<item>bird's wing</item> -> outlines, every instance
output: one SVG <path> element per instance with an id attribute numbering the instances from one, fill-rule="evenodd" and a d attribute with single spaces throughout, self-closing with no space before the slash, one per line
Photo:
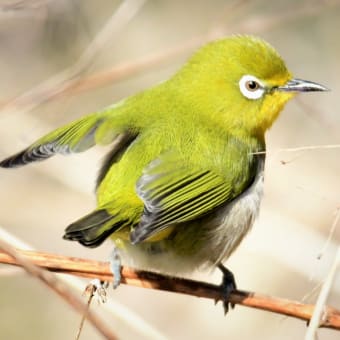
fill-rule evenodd
<path id="1" fill-rule="evenodd" d="M 231 184 L 219 175 L 210 170 L 200 168 L 186 164 L 174 157 L 165 156 L 153 161 L 145 170 L 137 184 L 137 192 L 144 203 L 144 211 L 139 224 L 132 231 L 130 237 L 132 243 L 137 243 L 146 239 L 164 229 L 170 225 L 184 222 L 199 218 L 230 199 L 231 193 Z"/>
<path id="2" fill-rule="evenodd" d="M 62 154 L 66 154 L 85 151 L 93 146 L 97 143 L 102 144 L 108 144 L 120 136 L 122 140 L 132 141 L 130 137 L 126 137 L 132 133 L 119 128 L 115 129 L 114 120 L 109 110 L 92 114 L 71 123 L 55 130 L 41 138 L 27 148 L 20 152 L 0 162 L 0 167 L 9 168 L 21 166 L 31 162 L 40 161 L 50 157 L 58 153 Z"/>

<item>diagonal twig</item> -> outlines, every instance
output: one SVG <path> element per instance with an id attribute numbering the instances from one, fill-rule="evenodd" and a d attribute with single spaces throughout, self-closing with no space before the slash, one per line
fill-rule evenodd
<path id="1" fill-rule="evenodd" d="M 7 256 L 8 259 L 10 259 L 23 268 L 30 274 L 40 280 L 66 301 L 72 307 L 79 312 L 85 315 L 87 319 L 106 339 L 115 340 L 117 339 L 116 335 L 108 328 L 98 316 L 88 310 L 87 306 L 83 302 L 78 296 L 74 294 L 53 274 L 32 263 L 30 259 L 21 252 L 17 250 L 0 239 L 0 249 L 3 251 L 2 254 Z"/>
<path id="2" fill-rule="evenodd" d="M 280 12 L 274 15 L 256 15 L 240 22 L 232 27 L 226 27 L 226 24 L 214 24 L 206 34 L 197 36 L 185 42 L 157 53 L 151 54 L 134 61 L 123 63 L 115 66 L 108 70 L 102 71 L 90 76 L 79 78 L 83 63 L 79 61 L 70 68 L 63 71 L 58 75 L 8 102 L 1 104 L 3 110 L 11 110 L 20 108 L 26 111 L 30 111 L 42 103 L 59 97 L 72 95 L 87 91 L 130 77 L 148 69 L 154 68 L 163 64 L 196 48 L 209 40 L 218 38 L 224 35 L 236 32 L 241 33 L 248 33 L 246 32 L 258 33 L 272 29 L 283 23 L 289 22 L 302 16 L 312 16 L 318 14 L 322 9 L 335 7 L 340 4 L 338 0 L 330 0 L 322 2 L 317 2 L 313 4 L 296 6 L 290 10 L 284 13 Z M 86 50 L 96 51 L 96 49 L 90 47 Z M 136 4 L 135 11 L 139 9 Z M 88 55 L 85 51 L 83 55 Z M 141 7 L 142 3 L 137 5 Z"/>
<path id="3" fill-rule="evenodd" d="M 111 299 L 106 301 L 102 306 L 103 311 L 111 318 L 115 318 L 120 324 L 133 330 L 140 337 L 152 340 L 165 340 L 164 335 L 151 324 L 147 322 L 144 318 L 122 304 L 115 300 Z M 9 244 L 14 248 L 20 248 L 21 250 L 32 251 L 36 251 L 32 247 L 0 226 L 0 239 Z M 84 282 L 75 276 L 67 275 L 62 275 L 58 277 L 65 285 L 81 294 L 84 292 Z M 3 266 L 3 270 L 15 269 L 21 273 L 21 268 L 17 266 Z"/>
<path id="4" fill-rule="evenodd" d="M 340 263 L 340 246 L 339 246 L 334 260 L 332 265 L 323 284 L 317 300 L 313 314 L 311 318 L 309 326 L 305 336 L 305 340 L 312 340 L 316 339 L 317 334 L 317 330 L 322 322 L 322 320 L 325 316 L 324 312 L 326 308 L 326 301 L 330 292 L 338 267 Z M 337 224 L 338 224 L 340 215 L 340 211 L 338 208 L 337 212 L 333 222 L 330 235 L 326 242 L 326 246 L 327 246 Z"/>
<path id="5" fill-rule="evenodd" d="M 331 289 L 337 269 L 339 265 L 340 261 L 340 248 L 339 246 L 336 257 L 333 263 L 324 283 L 322 287 L 316 304 L 314 310 L 308 329 L 305 336 L 305 340 L 312 340 L 316 339 L 316 332 L 319 327 L 322 327 L 323 321 L 327 316 L 327 310 L 326 301 Z"/>
<path id="6" fill-rule="evenodd" d="M 14 109 L 17 107 L 25 107 L 25 111 L 30 111 L 39 105 L 58 95 L 61 92 L 65 91 L 70 85 L 78 81 L 80 74 L 86 70 L 90 66 L 93 61 L 95 56 L 103 49 L 108 41 L 113 38 L 115 34 L 118 34 L 123 27 L 135 16 L 144 4 L 146 0 L 124 0 L 105 25 L 103 29 L 100 31 L 74 64 L 44 81 L 39 85 L 17 97 L 12 101 L 8 102 L 3 109 L 10 110 Z"/>

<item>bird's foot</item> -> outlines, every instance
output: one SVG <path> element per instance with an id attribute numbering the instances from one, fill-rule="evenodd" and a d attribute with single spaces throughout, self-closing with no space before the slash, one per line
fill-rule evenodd
<path id="1" fill-rule="evenodd" d="M 113 289 L 115 289 L 120 285 L 121 281 L 121 271 L 122 267 L 120 253 L 119 255 L 119 250 L 115 247 L 114 247 L 112 253 L 111 251 L 110 259 L 109 259 L 111 271 L 113 275 Z"/>
<path id="2" fill-rule="evenodd" d="M 226 315 L 227 314 L 229 310 L 229 306 L 234 309 L 235 304 L 229 301 L 230 295 L 235 289 L 236 291 L 236 285 L 233 273 L 227 268 L 222 265 L 223 264 L 219 264 L 218 267 L 222 272 L 223 278 L 222 277 L 222 282 L 220 286 L 222 291 L 223 301 L 224 314 Z"/>
<path id="3" fill-rule="evenodd" d="M 107 299 L 106 290 L 109 285 L 109 281 L 102 281 L 98 279 L 95 279 L 90 281 L 85 290 L 85 294 L 97 297 L 97 301 L 104 303 Z M 110 268 L 113 275 L 113 289 L 115 289 L 120 285 L 121 281 L 121 268 L 122 270 L 121 258 L 118 250 L 115 246 L 111 253 L 109 258 Z"/>
<path id="4" fill-rule="evenodd" d="M 85 294 L 89 296 L 89 298 L 96 297 L 98 302 L 105 303 L 107 300 L 106 290 L 108 287 L 108 282 L 105 282 L 98 279 L 92 279 L 86 287 L 84 293 Z"/>

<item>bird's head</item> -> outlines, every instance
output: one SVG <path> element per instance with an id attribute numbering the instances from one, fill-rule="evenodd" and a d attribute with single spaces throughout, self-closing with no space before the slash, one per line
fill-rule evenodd
<path id="1" fill-rule="evenodd" d="M 316 83 L 294 78 L 287 68 L 283 60 L 273 47 L 260 38 L 244 35 L 239 35 L 212 42 L 201 48 L 177 74 L 174 78 L 183 85 L 178 86 L 191 104 L 195 106 L 194 111 L 200 114 L 206 114 L 220 125 L 242 132 L 261 135 L 270 127 L 287 101 L 299 92 L 326 91 L 325 87 Z"/>

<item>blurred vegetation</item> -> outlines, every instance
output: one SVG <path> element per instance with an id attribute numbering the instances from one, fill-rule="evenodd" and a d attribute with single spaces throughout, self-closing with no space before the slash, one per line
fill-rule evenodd
<path id="1" fill-rule="evenodd" d="M 249 236 L 228 262 L 235 274 L 240 288 L 300 300 L 324 279 L 332 262 L 340 235 L 339 229 L 335 231 L 332 241 L 318 261 L 317 256 L 324 246 L 339 202 L 340 182 L 340 165 L 339 150 L 318 149 L 306 152 L 276 152 L 280 148 L 310 145 L 340 144 L 340 117 L 338 106 L 340 55 L 339 32 L 340 1 L 263 1 L 195 0 L 183 1 L 149 0 L 128 20 L 116 26 L 107 40 L 93 51 L 93 56 L 82 70 L 71 77 L 81 83 L 82 79 L 98 74 L 102 75 L 100 87 L 91 81 L 91 90 L 74 93 L 70 91 L 37 105 L 44 97 L 32 96 L 18 103 L 15 98 L 36 89 L 40 83 L 75 64 L 121 6 L 119 1 L 60 0 L 56 1 L 41 0 L 7 1 L 0 1 L 0 159 L 17 151 L 47 131 L 92 111 L 100 109 L 131 94 L 158 83 L 172 74 L 187 58 L 197 46 L 210 39 L 237 33 L 259 34 L 276 47 L 296 77 L 319 82 L 333 89 L 330 93 L 301 96 L 289 104 L 267 137 L 268 153 L 265 196 L 260 217 Z M 40 250 L 70 255 L 106 259 L 110 251 L 109 241 L 98 249 L 91 250 L 61 239 L 64 227 L 92 209 L 95 203 L 93 191 L 96 174 L 101 160 L 107 149 L 98 149 L 68 158 L 57 157 L 43 163 L 12 171 L 0 170 L 0 225 Z M 169 339 L 302 339 L 307 328 L 303 322 L 244 308 L 237 307 L 224 318 L 221 306 L 214 306 L 211 302 L 190 297 L 122 286 L 109 296 L 138 313 Z M 20 272 L 8 272 L 0 266 L 0 292 L 1 308 L 0 339 L 74 339 L 81 318 L 38 282 Z M 115 81 L 105 81 L 105 73 L 124 64 L 137 65 L 142 60 L 152 60 L 136 71 L 126 72 Z M 121 339 L 136 338 L 133 327 L 104 315 Z M 328 303 L 340 307 L 339 278 L 334 284 Z M 339 339 L 339 332 L 321 329 L 319 339 Z M 219 282 L 219 273 L 197 273 L 194 277 Z M 100 337 L 89 327 L 85 327 L 81 339 L 95 339 Z M 127 1 L 131 7 L 137 6 L 138 1 Z M 306 301 L 315 302 L 315 294 Z"/>

